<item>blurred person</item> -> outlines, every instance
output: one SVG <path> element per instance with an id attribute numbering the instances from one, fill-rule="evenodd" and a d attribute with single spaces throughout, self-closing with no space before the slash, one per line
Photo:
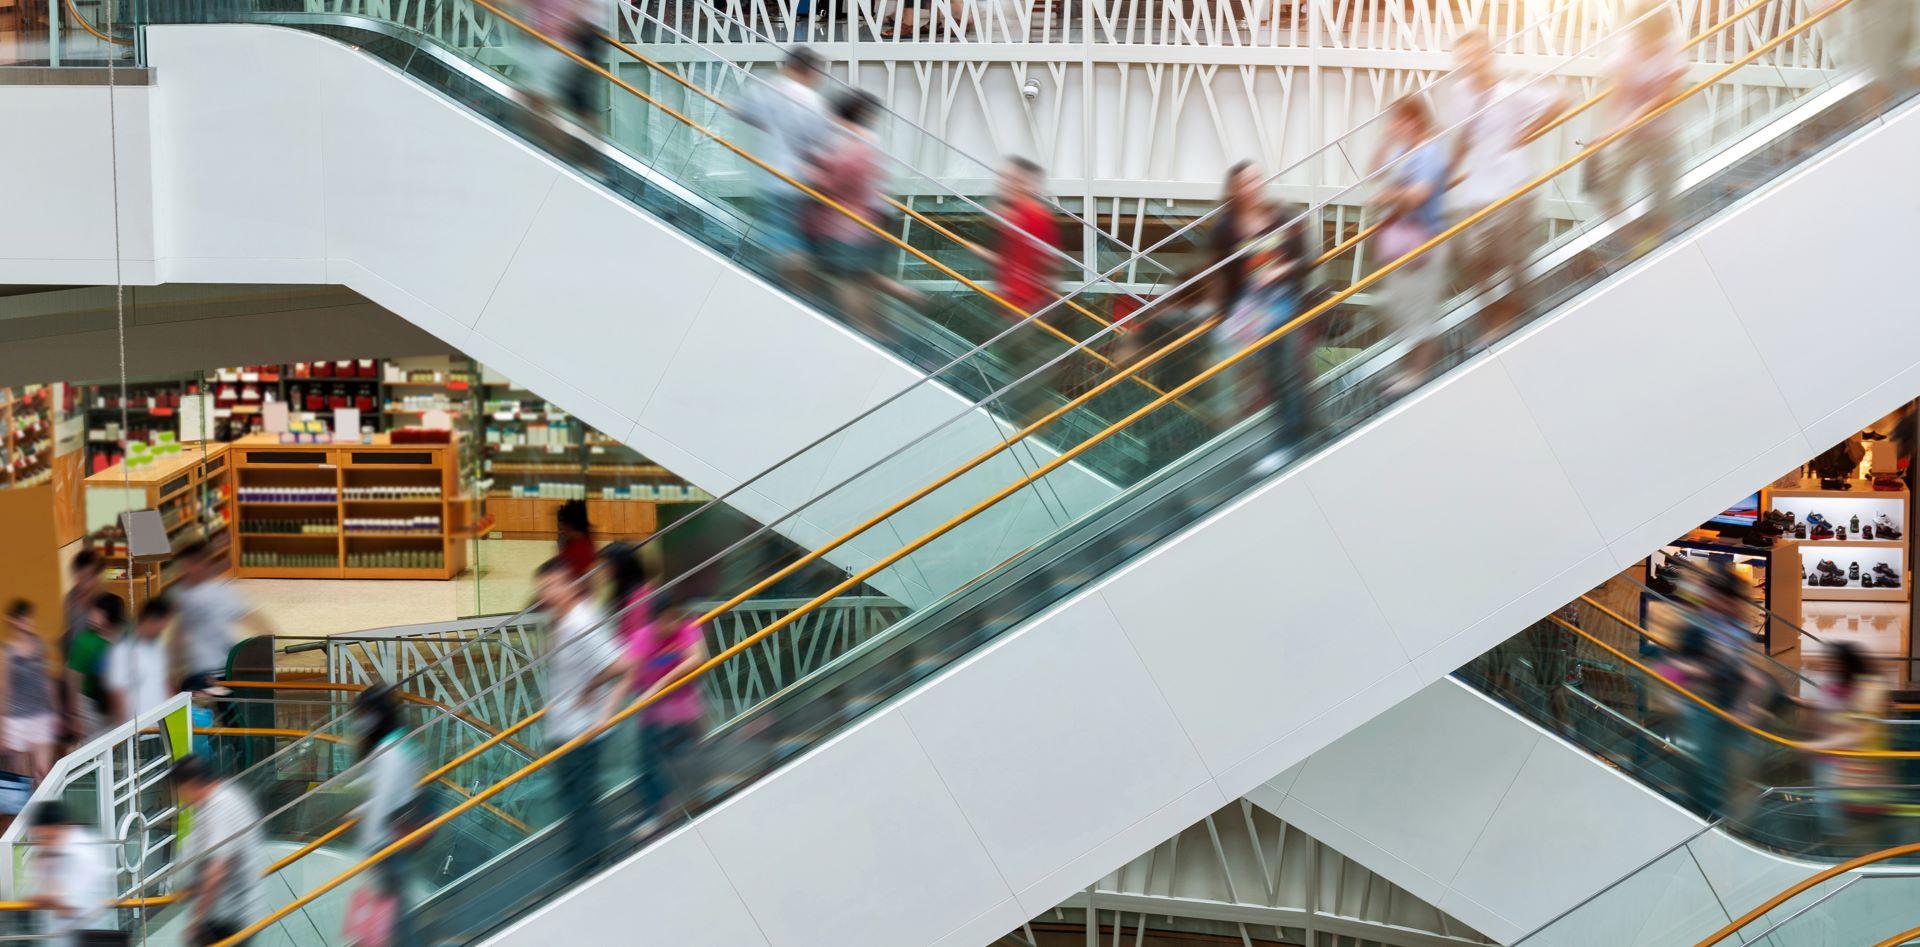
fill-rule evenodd
<path id="1" fill-rule="evenodd" d="M 876 312 L 879 294 L 892 294 L 912 304 L 920 297 L 884 274 L 886 241 L 874 228 L 884 231 L 888 222 L 883 189 L 887 184 L 884 162 L 869 127 L 879 103 L 866 91 L 848 90 L 834 100 L 830 109 L 839 130 L 815 152 L 810 182 L 815 190 L 840 208 L 817 204 L 809 209 L 809 240 L 822 277 L 828 281 L 842 311 L 857 329 L 882 339 L 892 334 Z"/>
<path id="2" fill-rule="evenodd" d="M 181 807 L 191 816 L 193 829 L 187 836 L 181 858 L 190 876 L 177 893 L 188 906 L 187 943 L 201 947 L 231 939 L 261 914 L 265 906 L 263 880 L 268 865 L 263 816 L 251 796 L 234 781 L 217 777 L 206 758 L 193 753 L 175 761 L 170 777 Z M 235 942 L 247 944 L 252 938 Z"/>
<path id="3" fill-rule="evenodd" d="M 1374 200 L 1383 223 L 1373 238 L 1375 254 L 1384 262 L 1396 260 L 1427 243 L 1443 230 L 1442 204 L 1449 173 L 1449 156 L 1443 144 L 1434 140 L 1434 119 L 1424 100 L 1408 95 L 1392 105 L 1389 122 L 1373 166 L 1386 169 L 1382 189 Z M 1437 340 L 1431 338 L 1446 285 L 1449 244 L 1443 243 L 1414 258 L 1385 277 L 1379 307 L 1388 331 L 1412 345 L 1383 389 L 1388 397 L 1398 397 L 1423 383 L 1436 360 Z"/>
<path id="4" fill-rule="evenodd" d="M 1864 71 L 1870 84 L 1863 108 L 1867 115 L 1875 114 L 1912 85 L 1910 62 L 1916 44 L 1916 5 L 1910 0 L 1852 0 L 1836 16 L 1840 24 L 1842 62 Z M 1818 6 L 1823 10 L 1833 7 L 1840 0 L 1828 0 Z"/>
<path id="5" fill-rule="evenodd" d="M 35 893 L 29 900 L 36 909 L 50 912 L 51 920 L 46 932 L 53 935 L 55 944 L 79 946 L 87 942 L 87 933 L 116 929 L 113 907 L 116 870 L 112 849 L 93 829 L 76 820 L 62 802 L 56 799 L 40 803 L 32 813 L 29 832 Z"/>
<path id="6" fill-rule="evenodd" d="M 1241 160 L 1228 168 L 1220 210 L 1209 234 L 1213 301 L 1221 321 L 1211 339 L 1214 363 L 1231 356 L 1262 336 L 1268 320 L 1259 287 L 1259 269 L 1264 260 L 1261 250 L 1268 236 L 1284 223 L 1281 211 L 1267 195 L 1262 172 L 1252 161 Z M 1215 387 L 1213 397 L 1222 429 L 1236 424 L 1247 401 L 1262 398 L 1266 387 L 1256 359 L 1247 359 L 1230 369 Z"/>
<path id="7" fill-rule="evenodd" d="M 1501 74 L 1486 33 L 1476 29 L 1457 36 L 1454 47 L 1455 73 L 1463 77 L 1452 124 L 1462 125 L 1453 144 L 1453 164 L 1462 175 L 1449 198 L 1456 219 L 1468 217 L 1526 185 L 1537 174 L 1526 149 L 1529 138 L 1544 128 L 1562 109 L 1556 97 L 1541 86 Z M 1463 234 L 1457 260 L 1470 291 L 1488 291 L 1511 276 L 1513 283 L 1502 296 L 1482 310 L 1477 345 L 1490 344 L 1526 306 L 1525 279 L 1521 269 L 1535 236 L 1534 200 L 1529 193 L 1502 207 Z"/>
<path id="8" fill-rule="evenodd" d="M 656 699 L 638 713 L 639 786 L 641 821 L 637 834 L 642 837 L 650 834 L 664 816 L 666 803 L 672 793 L 696 791 L 704 779 L 694 764 L 699 744 L 704 736 L 705 702 L 698 683 L 690 682 Z M 704 665 L 709 655 L 699 618 L 702 610 L 693 602 L 682 598 L 661 611 L 659 618 L 650 622 L 630 640 L 622 661 L 620 683 L 610 698 L 610 714 L 636 700 L 651 699 Z"/>
<path id="9" fill-rule="evenodd" d="M 1062 244 L 1061 232 L 1052 210 L 1041 198 L 1045 174 L 1040 164 L 1016 155 L 1005 160 L 999 174 L 999 188 L 994 207 L 997 221 L 993 247 L 982 253 L 993 269 L 996 292 L 1023 316 L 1040 313 L 1055 300 L 1052 289 L 1056 258 Z M 1041 369 L 1056 352 L 1055 338 L 1035 325 L 1012 335 L 1014 378 L 1024 378 Z M 1052 392 L 1065 362 L 1057 362 L 1014 393 L 1026 393 L 1022 410 L 1026 423 L 1033 423 L 1053 410 Z"/>
<path id="10" fill-rule="evenodd" d="M 598 550 L 592 538 L 588 506 L 584 500 L 567 500 L 556 509 L 558 556 L 575 579 L 583 579 L 593 570 L 598 561 Z"/>
<path id="11" fill-rule="evenodd" d="M 63 598 L 64 625 L 59 645 L 62 656 L 70 652 L 73 639 L 89 627 L 93 617 L 91 610 L 97 598 L 103 591 L 101 578 L 104 572 L 104 564 L 97 552 L 90 548 L 83 548 L 72 556 L 69 568 L 71 583 Z"/>
<path id="12" fill-rule="evenodd" d="M 1819 751 L 1865 751 L 1886 749 L 1884 727 L 1880 721 L 1889 710 L 1887 691 L 1868 675 L 1868 663 L 1862 651 L 1852 641 L 1829 641 L 1825 660 L 1831 670 L 1809 701 L 1819 719 L 1821 734 L 1812 744 Z M 1821 832 L 1830 841 L 1859 841 L 1867 824 L 1864 816 L 1874 803 L 1873 787 L 1889 783 L 1883 762 L 1874 758 L 1843 756 L 1825 752 L 1815 758 L 1813 766 Z"/>
<path id="13" fill-rule="evenodd" d="M 548 741 L 556 747 L 585 735 L 606 720 L 604 692 L 616 673 L 617 645 L 603 610 L 587 596 L 584 584 L 564 561 L 555 558 L 542 565 L 535 576 L 538 599 L 549 623 L 546 690 L 548 705 L 545 721 Z M 579 876 L 591 871 L 598 854 L 605 846 L 604 823 L 599 810 L 599 765 L 602 742 L 599 736 L 583 742 L 554 761 L 557 799 L 564 815 L 568 873 Z"/>
<path id="14" fill-rule="evenodd" d="M 364 768 L 354 787 L 363 798 L 353 814 L 359 821 L 357 843 L 362 853 L 369 856 L 384 849 L 421 826 L 423 797 L 419 785 L 426 771 L 416 746 L 407 739 L 401 704 L 392 686 L 382 683 L 364 690 L 355 700 L 353 712 L 360 761 Z M 386 933 L 385 943 L 403 945 L 417 943 L 411 922 L 412 850 L 404 847 L 393 852 L 372 868 L 378 897 L 389 901 L 391 922 Z"/>
<path id="15" fill-rule="evenodd" d="M 4 720 L 0 722 L 0 747 L 12 758 L 14 771 L 31 776 L 37 784 L 50 771 L 58 738 L 59 719 L 48 649 L 39 637 L 33 604 L 23 599 L 16 599 L 9 605 L 5 616 L 7 669 L 0 677 L 0 707 L 4 707 Z"/>
<path id="16" fill-rule="evenodd" d="M 738 102 L 737 115 L 760 133 L 756 154 L 774 171 L 795 181 L 805 181 L 811 157 L 830 133 L 826 102 L 817 89 L 823 77 L 821 58 L 809 48 L 797 46 L 790 49 L 776 74 L 766 82 L 752 85 Z M 776 259 L 776 267 L 792 289 L 804 289 L 809 282 L 807 246 L 800 226 L 809 199 L 791 184 L 771 173 L 755 176 L 760 185 L 761 239 Z"/>
<path id="17" fill-rule="evenodd" d="M 115 719 L 104 677 L 106 657 L 110 649 L 128 633 L 125 602 L 114 594 L 102 591 L 98 593 L 84 610 L 85 627 L 74 635 L 65 651 L 65 688 L 68 694 L 69 721 L 67 729 L 75 743 L 83 743 L 99 732 L 107 722 Z"/>
<path id="18" fill-rule="evenodd" d="M 142 608 L 132 633 L 116 642 L 105 652 L 101 681 L 107 693 L 108 720 L 115 724 L 124 723 L 153 713 L 176 692 L 172 685 L 167 651 L 163 636 L 175 616 L 174 608 L 164 596 L 148 600 Z"/>
<path id="19" fill-rule="evenodd" d="M 599 121 L 593 101 L 593 91 L 600 77 L 589 68 L 538 38 L 521 33 L 528 45 L 523 54 L 530 80 L 525 90 L 534 96 L 536 109 L 546 112 L 562 109 L 592 130 L 598 131 Z M 597 38 L 591 0 L 526 0 L 526 19 L 535 32 L 583 58 L 592 60 Z M 577 141 L 562 146 L 574 152 L 582 147 Z"/>
<path id="20" fill-rule="evenodd" d="M 224 576 L 227 564 L 224 554 L 214 551 L 204 543 L 193 544 L 178 556 L 183 563 L 180 580 L 170 592 L 180 621 L 172 639 L 171 664 L 178 674 L 179 690 L 203 691 L 225 676 L 232 648 L 238 643 L 243 626 L 258 635 L 272 635 L 274 629 Z"/>
<path id="21" fill-rule="evenodd" d="M 1607 217 L 1617 217 L 1627 206 L 1631 183 L 1636 173 L 1644 177 L 1650 202 L 1647 214 L 1631 228 L 1643 234 L 1643 244 L 1634 248 L 1636 256 L 1665 236 L 1672 224 L 1671 206 L 1678 186 L 1679 160 L 1675 145 L 1679 131 L 1677 117 L 1671 111 L 1626 133 L 1598 156 L 1603 210 Z M 1685 66 L 1670 16 L 1663 10 L 1645 16 L 1635 26 L 1627 41 L 1616 51 L 1608 70 L 1612 80 L 1612 92 L 1608 98 L 1609 132 L 1624 129 L 1665 105 L 1677 95 Z"/>
<path id="22" fill-rule="evenodd" d="M 1729 752 L 1734 728 L 1713 710 L 1736 705 L 1741 678 L 1737 667 L 1728 661 L 1728 653 L 1704 623 L 1694 622 L 1683 629 L 1677 650 L 1660 671 L 1662 676 L 1700 700 L 1676 696 L 1682 719 L 1682 732 L 1693 760 L 1683 776 L 1685 796 L 1709 815 L 1723 815 L 1728 795 Z"/>

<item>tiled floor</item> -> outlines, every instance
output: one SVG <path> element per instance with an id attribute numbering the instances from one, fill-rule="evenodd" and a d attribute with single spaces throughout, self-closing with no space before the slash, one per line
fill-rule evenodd
<path id="1" fill-rule="evenodd" d="M 250 599 L 279 633 L 286 635 L 329 635 L 397 625 L 453 620 L 478 615 L 516 612 L 530 600 L 533 569 L 553 550 L 546 542 L 501 540 L 483 542 L 473 556 L 474 569 L 449 581 L 247 579 L 235 580 L 236 588 Z"/>

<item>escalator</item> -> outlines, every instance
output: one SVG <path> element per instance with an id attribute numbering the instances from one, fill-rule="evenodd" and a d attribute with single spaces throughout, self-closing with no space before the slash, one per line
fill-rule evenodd
<path id="1" fill-rule="evenodd" d="M 1682 628 L 1702 626 L 1697 609 L 1620 577 L 1582 596 L 1316 755 L 1253 795 L 1258 804 L 1310 831 L 1328 833 L 1340 847 L 1429 900 L 1451 903 L 1505 942 L 1535 944 L 1687 944 L 1732 921 L 1776 890 L 1822 869 L 1909 842 L 1920 720 L 1900 706 L 1861 732 L 1874 734 L 1834 755 L 1828 722 L 1810 708 L 1822 672 L 1776 662 L 1759 649 L 1743 652 L 1740 698 L 1729 708 L 1706 698 L 1707 685 L 1667 669 Z M 1826 645 L 1774 615 L 1761 615 L 1776 635 L 1808 636 L 1800 654 L 1816 658 Z M 1867 943 L 1857 938 L 1803 940 L 1782 935 L 1776 944 Z M 1850 767 L 1848 790 L 1833 789 L 1835 763 Z M 1417 782 L 1392 777 L 1418 771 Z M 1444 811 L 1446 827 L 1430 822 Z"/>
<path id="2" fill-rule="evenodd" d="M 1911 391 L 1835 399 L 1840 385 L 1777 393 L 1770 418 L 1739 397 L 1670 420 L 1669 471 L 1622 490 L 1606 476 L 1615 457 L 1575 453 L 1560 435 L 1578 418 L 1583 439 L 1643 429 L 1617 415 L 1649 376 L 1707 346 L 1727 365 L 1734 337 L 1786 338 L 1747 306 L 1698 296 L 1698 271 L 1766 250 L 1747 243 L 1729 260 L 1714 245 L 1729 232 L 1765 235 L 1799 211 L 1805 187 L 1826 202 L 1847 186 L 1912 201 L 1884 171 L 1917 127 L 1906 110 L 1856 117 L 1859 87 L 1836 75 L 1792 101 L 1690 124 L 1688 189 L 1676 214 L 1690 229 L 1644 260 L 1605 242 L 1621 220 L 1590 217 L 1542 250 L 1522 331 L 1486 354 L 1452 355 L 1443 378 L 1406 400 L 1378 394 L 1402 339 L 1342 361 L 1315 380 L 1321 426 L 1276 439 L 1269 417 L 1222 373 L 1251 348 L 1183 380 L 1120 419 L 1143 434 L 1157 458 L 1111 502 L 1081 507 L 1051 478 L 1107 437 L 1107 428 L 1013 481 L 969 477 L 983 458 L 900 500 L 849 479 L 823 499 L 864 516 L 864 527 L 799 559 L 760 538 L 678 567 L 663 593 L 721 602 L 703 615 L 709 622 L 835 548 L 852 548 L 867 564 L 807 590 L 801 605 L 720 651 L 707 668 L 814 662 L 712 732 L 671 820 L 606 853 L 610 869 L 552 899 L 561 884 L 537 844 L 506 851 L 430 895 L 422 910 L 471 937 L 488 930 L 531 943 L 562 925 L 575 936 L 612 935 L 633 913 L 612 909 L 643 891 L 647 918 L 688 942 L 962 943 L 1007 931 L 1083 881 L 1248 789 L 1406 696 L 1511 632 L 1511 623 L 1566 599 L 1615 568 L 1610 547 L 1673 534 L 1664 519 L 1698 521 L 1725 502 L 1715 489 L 1808 456 L 1815 421 L 1851 431 Z M 844 595 L 870 596 L 880 574 L 917 593 L 898 618 L 848 637 L 806 621 Z M 458 828 L 486 803 L 548 794 L 564 745 L 439 817 L 422 835 Z M 1255 344 L 1269 344 L 1354 298 L 1424 248 L 1363 276 Z M 362 863 L 255 926 L 264 931 L 300 913 L 338 909 Z M 1228 425 L 1152 424 L 1157 410 L 1187 397 L 1228 408 Z M 1201 335 L 1195 326 L 1074 399 L 1092 401 Z M 1761 45 L 1688 91 L 1686 102 L 1813 27 L 1821 13 Z M 1877 261 L 1853 248 L 1818 262 L 1835 286 L 1853 287 Z M 1696 305 L 1658 312 L 1671 351 L 1641 351 L 1650 303 L 1686 291 Z M 1701 375 L 1714 382 L 1769 384 L 1762 353 Z M 1411 457 L 1440 503 L 1413 496 L 1385 471 Z M 1609 417 L 1549 397 L 1572 379 L 1591 385 L 1581 400 L 1607 400 Z M 884 457 L 926 473 L 947 468 L 937 451 Z M 1577 160 L 1535 183 L 1579 194 Z M 1738 289 L 1785 294 L 1781 279 L 1759 272 Z M 1277 476 L 1258 462 L 1277 449 L 1295 463 Z M 623 785 L 609 785 L 608 812 L 631 812 Z M 1449 311 L 1473 313 L 1484 301 L 1463 292 Z M 1144 755 L 1154 766 L 1113 766 L 1114 756 Z M 1898 375 L 1863 353 L 1869 378 Z M 1554 384 L 1521 392 L 1542 371 Z"/>

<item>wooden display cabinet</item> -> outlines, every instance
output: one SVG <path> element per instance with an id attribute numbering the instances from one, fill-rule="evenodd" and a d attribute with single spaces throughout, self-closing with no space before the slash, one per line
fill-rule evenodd
<path id="1" fill-rule="evenodd" d="M 224 552 L 232 541 L 232 473 L 228 445 L 216 443 L 192 443 L 141 466 L 127 468 L 121 461 L 85 478 L 87 525 L 98 539 L 98 549 L 110 571 L 118 571 L 118 578 L 109 579 L 104 586 L 119 595 L 127 587 L 123 577 L 128 567 L 124 538 L 119 535 L 118 517 L 121 512 L 144 509 L 159 510 L 175 553 L 204 538 L 217 552 Z M 148 581 L 136 582 L 133 606 L 139 606 L 149 594 L 159 594 L 178 580 L 177 564 L 170 558 L 157 564 Z"/>
<path id="2" fill-rule="evenodd" d="M 1847 526 L 1857 514 L 1865 525 L 1872 523 L 1876 514 L 1884 513 L 1903 529 L 1898 539 L 1864 539 L 1860 533 L 1829 539 L 1799 539 L 1795 543 L 1801 554 L 1800 573 L 1810 572 L 1821 559 L 1829 559 L 1844 570 L 1851 562 L 1860 562 L 1865 573 L 1876 562 L 1884 562 L 1902 578 L 1898 587 L 1866 587 L 1858 580 L 1850 580 L 1847 586 L 1815 586 L 1802 581 L 1801 596 L 1808 601 L 1907 601 L 1912 578 L 1910 570 L 1909 537 L 1905 532 L 1910 498 L 1907 490 L 1874 490 L 1869 482 L 1855 481 L 1851 490 L 1827 490 L 1809 482 L 1793 488 L 1769 488 L 1762 491 L 1762 509 L 1793 512 L 1797 523 L 1804 523 L 1809 513 L 1819 513 L 1837 526 Z"/>
<path id="3" fill-rule="evenodd" d="M 385 434 L 371 436 L 365 443 L 285 444 L 275 435 L 253 435 L 234 442 L 237 503 L 235 562 L 240 576 L 254 578 L 449 579 L 465 571 L 474 504 L 464 495 L 457 465 L 459 443 L 395 444 Z"/>

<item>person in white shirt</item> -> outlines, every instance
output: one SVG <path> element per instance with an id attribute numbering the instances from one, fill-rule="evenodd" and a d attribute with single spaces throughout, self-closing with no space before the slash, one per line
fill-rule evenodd
<path id="1" fill-rule="evenodd" d="M 1593 161 L 1599 161 L 1601 199 L 1604 213 L 1612 218 L 1642 196 L 1630 190 L 1635 174 L 1643 178 L 1649 203 L 1646 214 L 1631 228 L 1645 233 L 1647 244 L 1634 249 L 1636 253 L 1649 248 L 1651 241 L 1663 238 L 1671 225 L 1671 210 L 1677 190 L 1679 167 L 1677 115 L 1669 111 L 1635 126 L 1677 96 L 1685 67 L 1670 15 L 1664 9 L 1648 14 L 1635 25 L 1627 41 L 1616 50 L 1608 67 L 1613 91 L 1608 98 L 1609 132 L 1628 130 Z"/>
<path id="2" fill-rule="evenodd" d="M 175 636 L 174 664 L 181 674 L 179 690 L 202 691 L 225 675 L 230 651 L 239 640 L 241 626 L 246 625 L 257 634 L 272 634 L 272 628 L 262 620 L 250 603 L 220 576 L 226 567 L 225 560 L 201 543 L 188 548 L 179 556 L 185 563 L 180 584 L 170 593 L 175 597 L 180 623 Z"/>
<path id="3" fill-rule="evenodd" d="M 180 892 L 191 907 L 186 941 L 197 946 L 221 943 L 235 936 L 261 915 L 265 906 L 264 876 L 268 866 L 263 816 L 246 791 L 231 781 L 217 778 L 204 758 L 192 753 L 175 762 L 170 778 L 182 806 L 191 812 L 191 821 L 182 856 L 189 878 Z"/>
<path id="4" fill-rule="evenodd" d="M 548 740 L 557 747 L 589 732 L 608 718 L 603 695 L 619 674 L 618 645 L 612 623 L 586 593 L 583 581 L 576 579 L 564 561 L 555 558 L 542 565 L 536 576 L 538 598 L 549 623 L 545 692 L 548 708 L 544 718 Z M 581 743 L 554 761 L 554 777 L 560 810 L 566 813 L 567 866 L 574 874 L 590 871 L 598 854 L 606 845 L 605 826 L 598 809 L 599 757 L 603 740 L 597 738 Z"/>
<path id="5" fill-rule="evenodd" d="M 355 702 L 354 717 L 363 768 L 354 788 L 365 797 L 354 813 L 359 822 L 358 844 L 364 856 L 380 851 L 420 826 L 421 781 L 426 773 L 415 744 L 408 740 L 399 702 L 391 685 L 381 684 L 365 690 Z M 371 873 L 376 883 L 394 900 L 395 911 L 388 941 L 397 945 L 417 942 L 411 920 L 412 847 L 399 848 L 375 865 Z"/>
<path id="6" fill-rule="evenodd" d="M 85 932 L 110 930 L 116 927 L 111 909 L 115 872 L 113 849 L 90 828 L 75 821 L 58 799 L 40 804 L 31 821 L 32 859 L 31 875 L 37 892 L 31 900 L 35 907 L 52 915 L 48 933 L 55 935 L 54 944 L 81 945 Z"/>
<path id="7" fill-rule="evenodd" d="M 1527 151 L 1528 140 L 1563 110 L 1558 97 L 1541 85 L 1501 74 L 1494 60 L 1491 44 L 1484 33 L 1473 29 L 1455 39 L 1454 56 L 1462 87 L 1453 105 L 1452 124 L 1463 125 L 1455 134 L 1453 157 L 1456 182 L 1449 197 L 1454 216 L 1459 220 L 1481 210 L 1528 184 L 1538 173 Z M 1481 343 L 1493 341 L 1514 316 L 1525 310 L 1526 299 L 1520 267 L 1535 242 L 1537 221 L 1531 194 L 1502 207 L 1463 234 L 1455 255 L 1469 290 L 1488 290 L 1512 275 L 1514 283 L 1500 301 L 1482 311 Z"/>
<path id="8" fill-rule="evenodd" d="M 738 102 L 737 115 L 758 131 L 754 153 L 778 175 L 755 168 L 751 174 L 760 187 L 761 225 L 756 236 L 776 258 L 776 264 L 792 289 L 800 289 L 807 276 L 806 243 L 801 224 L 808 197 L 779 175 L 798 181 L 805 180 L 812 156 L 831 132 L 826 103 L 817 90 L 822 77 L 820 56 L 803 46 L 790 49 L 777 74 L 764 82 L 752 84 Z"/>
<path id="9" fill-rule="evenodd" d="M 143 607 L 132 634 L 111 645 L 106 654 L 102 678 L 107 691 L 109 714 L 116 724 L 151 714 L 176 692 L 169 671 L 168 655 L 161 637 L 174 617 L 174 610 L 165 598 L 155 598 L 148 601 Z"/>

